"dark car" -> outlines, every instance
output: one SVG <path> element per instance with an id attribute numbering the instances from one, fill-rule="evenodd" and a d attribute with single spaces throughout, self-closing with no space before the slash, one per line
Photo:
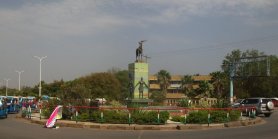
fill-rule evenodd
<path id="1" fill-rule="evenodd" d="M 240 107 L 255 107 L 255 109 L 256 115 L 263 114 L 266 116 L 264 117 L 270 117 L 270 116 L 272 113 L 274 109 L 274 105 L 272 101 L 270 100 L 272 99 L 266 98 L 248 98 L 246 99 L 245 99 L 241 102 Z"/>

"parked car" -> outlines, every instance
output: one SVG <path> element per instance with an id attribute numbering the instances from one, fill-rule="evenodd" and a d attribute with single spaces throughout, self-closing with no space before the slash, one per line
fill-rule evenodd
<path id="1" fill-rule="evenodd" d="M 18 113 L 20 110 L 20 106 L 18 102 L 18 99 L 16 97 L 8 96 L 7 99 L 7 105 L 8 113 Z"/>
<path id="2" fill-rule="evenodd" d="M 255 107 L 256 109 L 256 115 L 263 114 L 266 116 L 264 117 L 270 117 L 271 113 L 272 114 L 274 107 L 274 105 L 272 101 L 270 100 L 272 99 L 266 98 L 248 98 L 246 99 L 245 99 L 241 102 L 240 107 Z"/>
<path id="3" fill-rule="evenodd" d="M 95 101 L 98 101 L 99 104 L 104 105 L 106 103 L 106 99 L 104 98 L 96 98 Z"/>
<path id="4" fill-rule="evenodd" d="M 7 118 L 8 114 L 8 110 L 6 105 L 3 99 L 1 97 L 0 100 L 0 117 L 2 117 Z"/>
<path id="5" fill-rule="evenodd" d="M 241 102 L 245 99 L 237 99 L 232 105 L 233 108 L 237 108 L 240 107 Z"/>

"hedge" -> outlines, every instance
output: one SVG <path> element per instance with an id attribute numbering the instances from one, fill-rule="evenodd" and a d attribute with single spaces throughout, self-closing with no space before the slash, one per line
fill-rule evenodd
<path id="1" fill-rule="evenodd" d="M 158 118 L 158 113 L 155 111 L 134 111 L 130 113 L 131 115 L 131 119 L 129 119 L 129 112 L 127 111 L 106 110 L 105 110 L 101 111 L 95 111 L 90 115 L 87 113 L 83 113 L 79 114 L 76 118 L 74 115 L 73 120 L 76 120 L 77 117 L 78 122 L 79 121 L 91 121 L 101 123 L 123 124 L 153 124 L 151 125 L 160 124 L 165 124 L 166 122 L 169 118 L 169 114 L 167 111 L 163 111 L 159 112 L 159 121 Z M 103 118 L 101 118 L 101 114 L 103 111 Z"/>
<path id="2" fill-rule="evenodd" d="M 240 115 L 240 111 L 239 111 L 231 110 L 233 111 L 229 111 L 229 117 L 227 117 L 227 111 L 210 111 L 210 119 L 208 122 L 208 116 L 209 112 L 207 111 L 196 111 L 190 112 L 186 119 L 186 123 L 199 124 L 205 124 L 209 122 L 212 123 L 222 123 L 230 121 L 235 121 L 239 119 Z M 172 121 L 185 123 L 185 117 L 183 116 L 173 116 L 172 119 Z"/>

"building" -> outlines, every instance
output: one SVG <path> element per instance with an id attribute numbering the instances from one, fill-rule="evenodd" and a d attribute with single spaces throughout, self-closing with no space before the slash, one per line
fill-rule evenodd
<path id="1" fill-rule="evenodd" d="M 182 91 L 182 80 L 183 76 L 179 75 L 173 75 L 170 80 L 170 84 L 167 90 L 166 96 L 166 100 L 164 102 L 165 105 L 177 105 L 177 104 L 181 99 L 186 98 L 186 97 Z M 199 87 L 200 86 L 198 84 L 202 81 L 210 81 L 212 77 L 208 75 L 195 75 L 197 76 L 192 76 L 193 82 L 192 87 L 195 89 Z M 149 78 L 149 82 L 150 88 L 149 86 L 150 92 L 155 91 L 161 91 L 157 76 L 153 75 L 150 75 Z"/>

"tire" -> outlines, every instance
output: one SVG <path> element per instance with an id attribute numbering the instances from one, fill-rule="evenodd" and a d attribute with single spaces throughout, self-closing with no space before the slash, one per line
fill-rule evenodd
<path id="1" fill-rule="evenodd" d="M 270 102 L 267 102 L 266 107 L 268 110 L 273 110 L 274 109 L 274 105 L 272 101 L 268 101 Z"/>
<path id="2" fill-rule="evenodd" d="M 265 117 L 270 117 L 271 113 L 265 113 L 265 115 L 264 113 Z"/>

